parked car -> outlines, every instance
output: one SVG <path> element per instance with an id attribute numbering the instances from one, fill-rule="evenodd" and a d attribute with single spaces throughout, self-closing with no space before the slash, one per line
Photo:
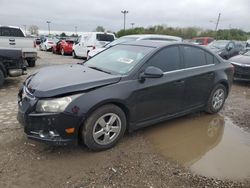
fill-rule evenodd
<path id="1" fill-rule="evenodd" d="M 159 122 L 196 111 L 204 110 L 209 113 L 217 113 L 222 108 L 230 90 L 233 78 L 233 67 L 230 63 L 226 62 L 206 49 L 196 45 L 182 43 L 146 41 L 134 41 L 123 44 L 119 44 L 100 53 L 83 64 L 65 65 L 44 68 L 27 78 L 18 95 L 19 99 L 18 121 L 23 125 L 28 138 L 53 144 L 67 144 L 76 142 L 80 138 L 90 150 L 103 150 L 113 147 L 124 134 L 125 130 L 130 131 Z"/>
<path id="2" fill-rule="evenodd" d="M 73 47 L 74 41 L 69 39 L 64 39 L 66 40 L 61 40 L 56 43 L 52 48 L 52 52 L 55 53 L 59 54 L 60 53 L 61 55 L 72 54 Z"/>
<path id="3" fill-rule="evenodd" d="M 41 42 L 40 46 L 40 50 L 43 51 L 51 51 L 53 46 L 58 42 L 58 39 L 54 38 L 43 38 L 45 39 Z"/>
<path id="4" fill-rule="evenodd" d="M 229 60 L 232 64 L 234 66 L 235 72 L 234 77 L 238 79 L 245 79 L 250 80 L 250 51 L 246 51 L 246 52 L 240 55 L 235 56 L 229 59 Z"/>
<path id="5" fill-rule="evenodd" d="M 200 45 L 207 45 L 213 41 L 214 41 L 214 39 L 210 37 L 194 37 L 196 38 L 192 38 L 192 43 Z"/>
<path id="6" fill-rule="evenodd" d="M 246 47 L 249 47 L 250 49 L 250 39 L 246 41 Z"/>
<path id="7" fill-rule="evenodd" d="M 118 44 L 123 43 L 130 41 L 145 40 L 150 40 L 167 41 L 171 41 L 182 42 L 182 38 L 174 36 L 165 35 L 149 34 L 140 34 L 136 35 L 129 35 L 118 38 L 120 39 L 115 40 L 112 42 L 108 44 L 101 48 L 95 49 L 89 52 L 87 59 L 91 58 L 95 55 L 108 48 Z"/>
<path id="8" fill-rule="evenodd" d="M 84 33 L 78 38 L 73 46 L 73 57 L 80 57 L 87 58 L 90 51 L 100 48 L 109 43 L 115 40 L 115 36 L 113 33 L 95 32 L 92 32 L 88 33 Z"/>
<path id="9" fill-rule="evenodd" d="M 30 67 L 34 67 L 37 59 L 37 51 L 35 42 L 34 38 L 30 38 L 26 37 L 23 31 L 19 27 L 7 26 L 1 26 L 0 24 L 0 47 L 5 48 L 17 48 L 22 50 L 23 56 L 26 61 L 27 59 L 28 64 Z"/>
<path id="10" fill-rule="evenodd" d="M 239 54 L 239 53 L 244 47 L 241 42 L 236 41 L 222 40 L 212 41 L 208 46 L 208 48 L 214 52 L 215 53 L 216 53 L 224 59 L 226 59 L 226 60 L 234 56 Z"/>
<path id="11" fill-rule="evenodd" d="M 23 53 L 21 49 L 13 48 L 0 48 L 0 85 L 1 87 L 4 83 L 6 77 L 17 77 L 22 75 L 26 73 L 25 72 L 26 68 L 24 64 Z"/>

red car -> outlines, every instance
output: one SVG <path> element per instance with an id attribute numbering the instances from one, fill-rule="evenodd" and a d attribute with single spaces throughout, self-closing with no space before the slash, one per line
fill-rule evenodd
<path id="1" fill-rule="evenodd" d="M 58 54 L 64 55 L 68 54 L 72 54 L 72 49 L 74 41 L 72 40 L 68 40 L 68 39 L 66 40 L 61 40 L 56 43 L 52 48 L 52 52 Z"/>
<path id="2" fill-rule="evenodd" d="M 192 42 L 199 45 L 207 45 L 214 40 L 213 38 L 209 37 L 195 37 L 197 38 L 192 38 Z"/>

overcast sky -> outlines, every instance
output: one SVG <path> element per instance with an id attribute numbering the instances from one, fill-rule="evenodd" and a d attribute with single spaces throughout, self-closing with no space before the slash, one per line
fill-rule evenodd
<path id="1" fill-rule="evenodd" d="M 93 31 L 98 24 L 108 30 L 117 31 L 123 28 L 123 16 L 120 10 L 128 10 L 126 28 L 131 27 L 130 23 L 135 23 L 135 26 L 142 26 L 146 27 L 151 25 L 162 24 L 175 27 L 183 27 L 192 26 L 213 29 L 215 28 L 215 23 L 219 13 L 221 13 L 221 21 L 218 28 L 239 28 L 250 32 L 250 0 L 0 0 L 0 25 L 11 25 L 23 27 L 23 25 L 37 25 L 42 30 L 47 30 L 47 20 L 51 21 L 51 30 L 70 31 L 74 31 L 76 25 L 79 31 Z"/>

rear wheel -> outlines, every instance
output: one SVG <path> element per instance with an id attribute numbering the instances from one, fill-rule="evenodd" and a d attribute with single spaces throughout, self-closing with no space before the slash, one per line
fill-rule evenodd
<path id="1" fill-rule="evenodd" d="M 110 104 L 101 107 L 92 113 L 86 121 L 82 130 L 82 139 L 87 147 L 92 150 L 97 151 L 108 149 L 114 146 L 118 141 L 124 134 L 126 127 L 126 117 L 123 111 L 118 107 L 114 105 Z"/>
<path id="2" fill-rule="evenodd" d="M 27 60 L 29 67 L 35 67 L 35 60 Z"/>
<path id="3" fill-rule="evenodd" d="M 5 79 L 3 71 L 0 69 L 0 88 L 4 83 L 4 79 Z"/>
<path id="4" fill-rule="evenodd" d="M 224 85 L 220 84 L 219 84 L 215 86 L 210 95 L 209 99 L 207 103 L 207 107 L 206 112 L 210 113 L 211 114 L 219 112 L 222 108 L 224 104 L 227 95 L 227 91 Z"/>
<path id="5" fill-rule="evenodd" d="M 77 58 L 75 51 L 73 51 L 72 54 L 73 58 Z"/>

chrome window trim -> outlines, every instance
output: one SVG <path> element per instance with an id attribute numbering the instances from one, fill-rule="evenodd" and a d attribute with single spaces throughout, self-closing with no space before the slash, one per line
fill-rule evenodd
<path id="1" fill-rule="evenodd" d="M 192 70 L 200 68 L 208 67 L 215 66 L 215 64 L 208 64 L 210 65 L 205 65 L 193 67 L 180 69 L 166 72 L 163 73 L 165 74 L 163 75 L 172 73 L 181 72 L 187 70 Z"/>

